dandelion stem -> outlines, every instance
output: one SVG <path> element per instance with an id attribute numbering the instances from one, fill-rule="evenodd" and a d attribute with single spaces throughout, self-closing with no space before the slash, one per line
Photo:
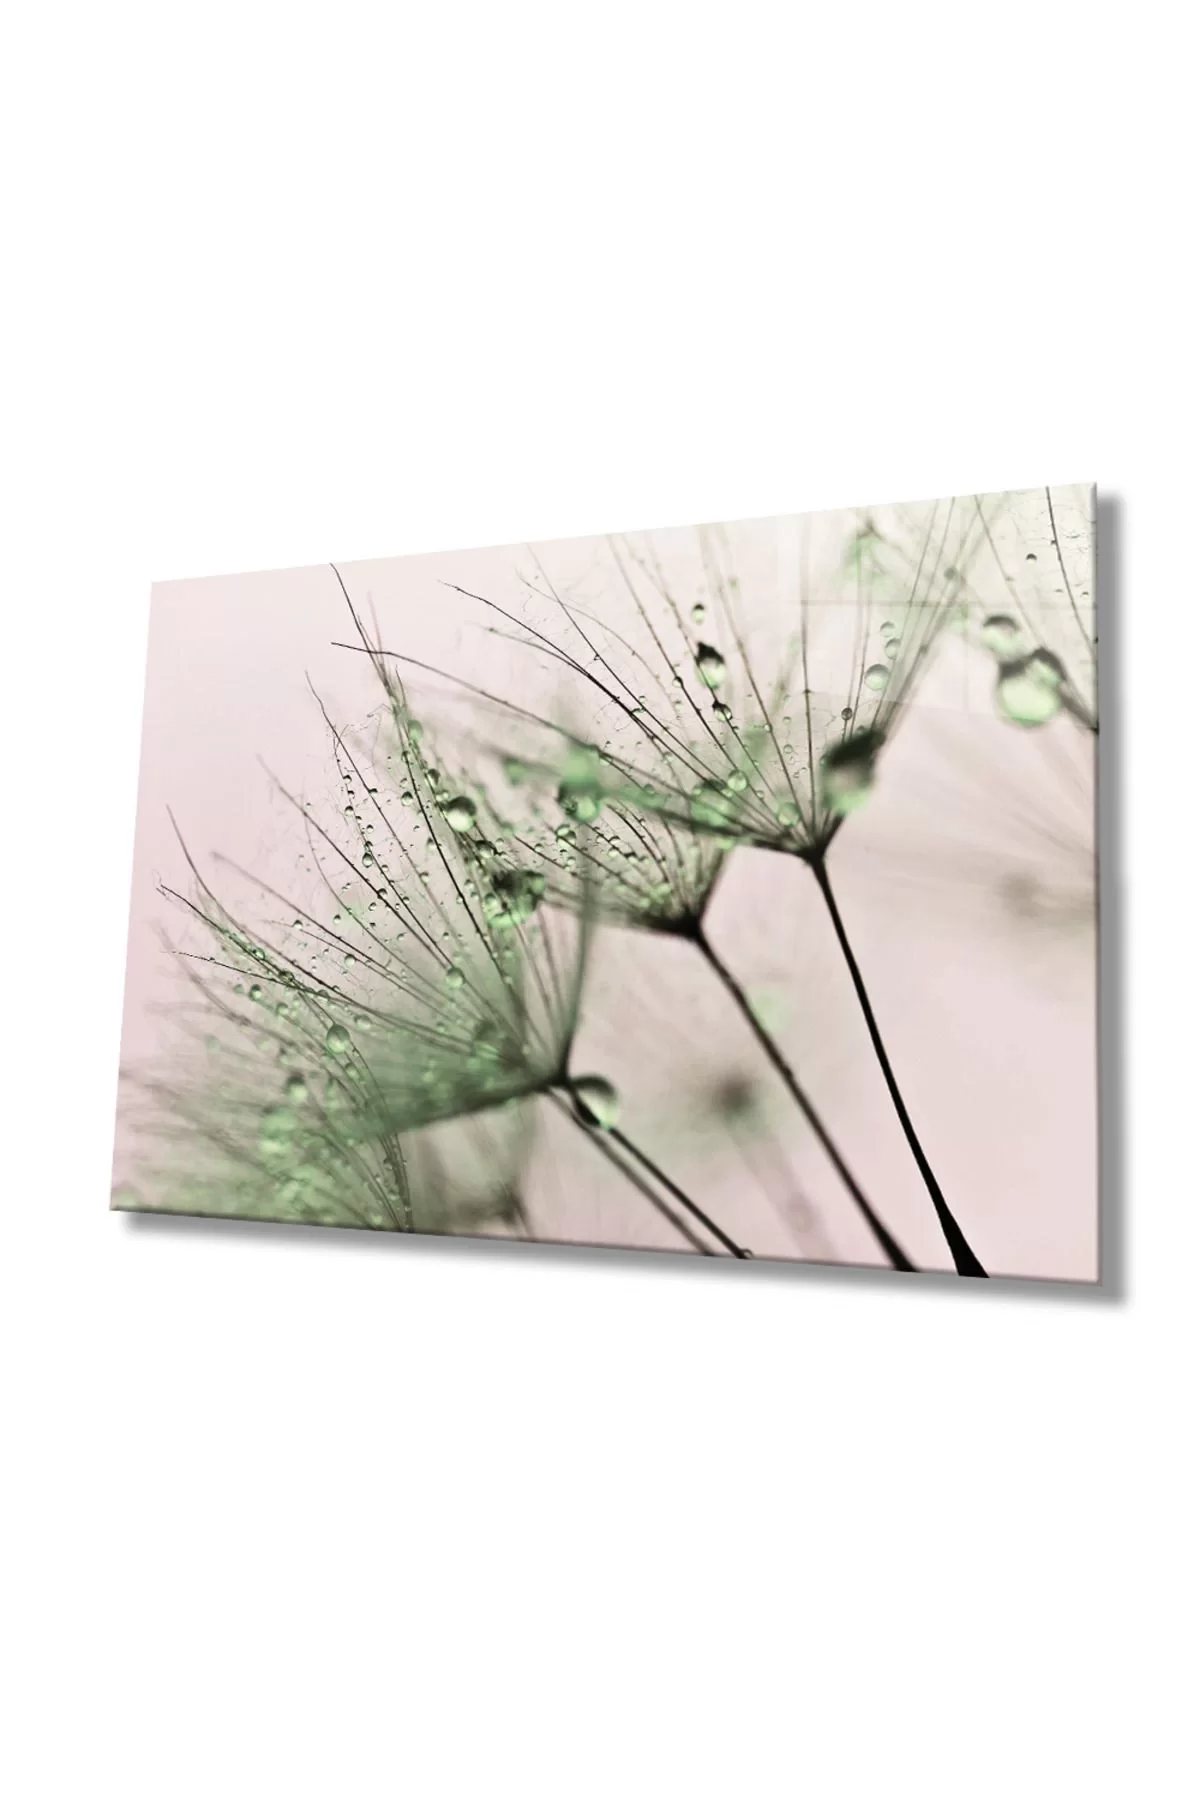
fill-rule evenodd
<path id="1" fill-rule="evenodd" d="M 849 940 L 833 891 L 823 856 L 811 858 L 809 864 L 823 897 L 852 980 L 874 1049 L 898 1118 L 928 1191 L 959 1274 L 965 1276 L 986 1277 L 987 1272 L 972 1249 L 944 1197 L 920 1142 L 897 1082 L 874 1012 L 863 977 Z"/>
<path id="2" fill-rule="evenodd" d="M 915 1273 L 914 1265 L 880 1219 L 851 1172 L 792 1069 L 776 1043 L 760 1022 L 738 980 L 718 955 L 702 928 L 697 927 L 695 940 L 703 956 L 720 979 L 743 1015 L 762 1048 L 782 1078 L 866 1221 L 873 1235 L 894 1269 Z"/>
<path id="3" fill-rule="evenodd" d="M 584 1123 L 573 1105 L 555 1095 L 550 1096 L 608 1159 L 700 1253 L 711 1254 L 707 1247 L 623 1161 L 610 1147 L 613 1141 L 652 1177 L 735 1257 L 746 1258 L 750 1254 L 737 1244 L 657 1166 L 655 1162 L 615 1126 L 604 1130 Z"/>

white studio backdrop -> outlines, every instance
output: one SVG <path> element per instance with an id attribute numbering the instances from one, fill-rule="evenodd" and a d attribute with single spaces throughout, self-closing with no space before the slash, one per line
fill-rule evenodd
<path id="1" fill-rule="evenodd" d="M 1195 1141 L 1196 858 L 1190 775 L 1197 677 L 1193 21 L 1176 6 L 954 5 L 265 6 L 24 7 L 3 24 L 4 290 L 5 1167 L 1 1280 L 4 1790 L 19 1799 L 224 1800 L 598 1796 L 1178 1796 L 1194 1791 L 1194 1381 L 1199 1270 Z M 107 1210 L 149 585 L 155 579 L 1090 478 L 1119 501 L 1119 624 L 1109 632 L 1108 799 L 1122 854 L 1106 883 L 1109 1191 L 1128 1223 L 1104 1296 L 449 1246 L 275 1230 L 130 1224 Z"/>

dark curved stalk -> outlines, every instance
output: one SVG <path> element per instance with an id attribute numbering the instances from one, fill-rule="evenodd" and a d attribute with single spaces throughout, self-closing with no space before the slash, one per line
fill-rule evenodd
<path id="1" fill-rule="evenodd" d="M 823 897 L 852 980 L 877 1059 L 902 1128 L 932 1201 L 958 1273 L 963 1276 L 986 1277 L 987 1272 L 972 1249 L 944 1197 L 918 1137 L 897 1082 L 874 1012 L 862 974 L 852 948 L 835 899 L 823 857 L 814 857 L 809 864 Z"/>
<path id="2" fill-rule="evenodd" d="M 901 1272 L 915 1272 L 915 1266 L 876 1213 L 846 1163 L 782 1052 L 758 1019 L 738 980 L 720 958 L 702 928 L 698 926 L 694 938 L 700 950 L 735 1002 L 765 1053 L 787 1086 L 809 1125 L 818 1139 L 892 1267 Z"/>
<path id="3" fill-rule="evenodd" d="M 711 1255 L 712 1251 L 692 1230 L 685 1220 L 680 1219 L 636 1172 L 630 1169 L 612 1148 L 609 1140 L 614 1141 L 658 1182 L 735 1257 L 744 1258 L 750 1254 L 734 1242 L 661 1169 L 624 1134 L 615 1128 L 604 1129 L 587 1124 L 579 1115 L 572 1103 L 551 1092 L 550 1097 L 606 1158 L 700 1254 Z"/>

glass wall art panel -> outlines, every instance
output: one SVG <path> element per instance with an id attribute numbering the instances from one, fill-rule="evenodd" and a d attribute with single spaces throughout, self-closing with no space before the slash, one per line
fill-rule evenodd
<path id="1" fill-rule="evenodd" d="M 153 591 L 112 1204 L 123 1210 L 937 1272 L 1094 1282 L 1098 1271 L 1096 857 L 1097 662 L 1094 489 L 1084 485 L 160 584 Z"/>

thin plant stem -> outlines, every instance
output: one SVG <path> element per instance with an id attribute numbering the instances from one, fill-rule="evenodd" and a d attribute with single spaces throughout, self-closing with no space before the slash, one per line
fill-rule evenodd
<path id="1" fill-rule="evenodd" d="M 609 1127 L 607 1134 L 666 1189 L 681 1205 L 709 1230 L 734 1258 L 748 1258 L 750 1253 L 731 1238 L 697 1205 L 642 1151 L 623 1133 L 614 1127 Z"/>
<path id="2" fill-rule="evenodd" d="M 762 1025 L 736 977 L 719 956 L 702 928 L 697 926 L 694 939 L 701 953 L 729 992 L 765 1053 L 783 1080 L 865 1220 L 892 1267 L 901 1272 L 916 1272 L 914 1265 L 874 1210 L 775 1041 Z"/>
<path id="3" fill-rule="evenodd" d="M 606 1130 L 588 1124 L 578 1115 L 573 1104 L 551 1091 L 549 1096 L 605 1157 L 687 1242 L 702 1255 L 713 1255 L 712 1251 L 692 1230 L 686 1221 L 679 1218 L 638 1174 L 627 1166 L 608 1140 L 615 1140 L 631 1157 L 651 1174 L 702 1224 L 735 1256 L 744 1257 L 749 1254 L 737 1245 L 662 1171 L 622 1133 L 612 1128 Z"/>
<path id="4" fill-rule="evenodd" d="M 944 1197 L 917 1134 L 900 1090 L 882 1037 L 862 974 L 848 937 L 833 891 L 823 855 L 810 859 L 809 864 L 824 900 L 853 983 L 873 1047 L 897 1115 L 936 1212 L 958 1273 L 963 1276 L 986 1277 L 987 1272 L 972 1249 Z"/>

